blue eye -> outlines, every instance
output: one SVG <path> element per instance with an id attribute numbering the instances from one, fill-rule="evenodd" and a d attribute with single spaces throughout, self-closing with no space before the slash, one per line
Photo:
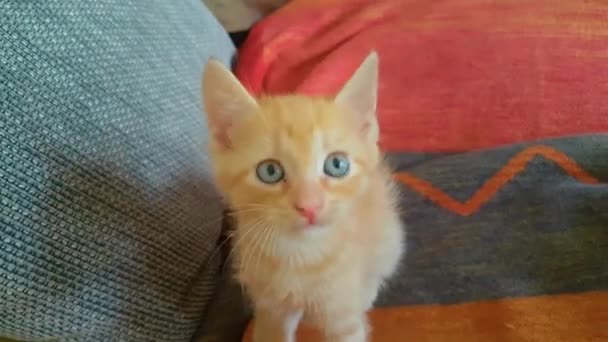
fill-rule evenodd
<path id="1" fill-rule="evenodd" d="M 282 167 L 278 161 L 272 160 L 265 160 L 258 164 L 256 170 L 256 174 L 259 180 L 267 184 L 273 184 L 277 183 L 282 180 L 283 180 L 284 176 L 284 172 Z"/>
<path id="2" fill-rule="evenodd" d="M 346 155 L 343 153 L 336 152 L 338 153 L 333 153 L 328 156 L 324 163 L 324 173 L 328 176 L 336 178 L 341 178 L 347 175 L 350 169 L 350 163 Z"/>

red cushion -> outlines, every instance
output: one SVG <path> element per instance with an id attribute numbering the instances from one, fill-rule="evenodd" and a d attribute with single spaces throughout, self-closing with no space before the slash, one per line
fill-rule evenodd
<path id="1" fill-rule="evenodd" d="M 381 65 L 380 75 L 379 117 L 382 133 L 381 145 L 388 151 L 461 151 L 547 137 L 608 131 L 608 4 L 601 1 L 567 1 L 539 0 L 534 2 L 505 0 L 432 1 L 424 0 L 293 0 L 280 10 L 255 26 L 242 49 L 236 73 L 251 91 L 276 93 L 295 92 L 322 95 L 334 94 L 372 48 L 379 52 Z"/>

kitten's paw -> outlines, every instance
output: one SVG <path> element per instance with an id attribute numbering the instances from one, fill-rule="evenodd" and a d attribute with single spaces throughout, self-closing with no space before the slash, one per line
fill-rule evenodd
<path id="1" fill-rule="evenodd" d="M 354 316 L 349 318 L 337 319 L 332 322 L 326 322 L 325 333 L 325 342 L 368 342 L 369 328 L 365 314 L 362 315 Z"/>
<path id="2" fill-rule="evenodd" d="M 301 312 L 295 312 L 282 315 L 266 310 L 257 310 L 255 317 L 253 337 L 253 342 L 295 342 L 295 333 L 299 324 L 302 314 Z"/>
<path id="3" fill-rule="evenodd" d="M 361 327 L 356 330 L 349 332 L 339 334 L 335 335 L 326 336 L 326 342 L 368 342 L 368 335 L 367 330 Z"/>

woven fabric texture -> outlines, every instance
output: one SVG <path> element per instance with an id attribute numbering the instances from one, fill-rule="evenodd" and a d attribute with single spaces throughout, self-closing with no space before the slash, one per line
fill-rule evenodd
<path id="1" fill-rule="evenodd" d="M 209 260 L 220 233 L 222 209 L 209 181 L 207 158 L 205 154 L 206 134 L 200 100 L 200 77 L 204 63 L 212 55 L 228 63 L 234 51 L 227 35 L 199 1 L 127 0 L 84 1 L 72 0 L 27 1 L 0 0 L 0 336 L 28 340 L 48 338 L 89 341 L 188 341 L 194 333 L 215 290 L 219 259 Z"/>
<path id="2" fill-rule="evenodd" d="M 537 141 L 463 153 L 414 155 L 410 153 L 390 154 L 396 170 L 395 177 L 401 188 L 403 217 L 408 226 L 408 254 L 394 278 L 388 283 L 378 301 L 380 306 L 449 304 L 519 297 L 601 291 L 608 293 L 608 143 L 608 133 Z M 590 316 L 598 315 L 583 303 L 572 310 L 588 311 Z M 540 340 L 553 341 L 549 335 Z"/>

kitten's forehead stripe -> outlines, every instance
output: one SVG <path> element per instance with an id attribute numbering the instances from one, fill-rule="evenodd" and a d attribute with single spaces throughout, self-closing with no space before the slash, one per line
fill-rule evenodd
<path id="1" fill-rule="evenodd" d="M 324 140 L 323 133 L 320 129 L 316 129 L 313 135 L 312 148 L 311 155 L 312 161 L 309 168 L 311 172 L 311 176 L 316 177 L 322 173 L 323 167 L 324 162 L 326 157 L 327 151 L 324 150 Z"/>
<path id="2" fill-rule="evenodd" d="M 320 108 L 320 104 L 314 101 L 296 102 L 298 98 L 285 98 L 279 101 L 265 99 L 261 100 L 264 111 L 263 115 L 266 117 L 267 121 L 272 123 L 272 127 L 268 133 L 274 137 L 273 152 L 285 165 L 292 172 L 297 172 L 296 177 L 302 177 L 311 178 L 318 175 L 318 160 L 323 153 L 323 135 L 322 122 L 319 122 L 323 108 Z"/>
<path id="3" fill-rule="evenodd" d="M 279 142 L 276 147 L 278 148 L 277 154 L 289 164 L 293 167 L 292 172 L 297 171 L 299 177 L 311 178 L 315 176 L 315 167 L 319 153 L 323 152 L 319 150 L 320 144 L 321 134 L 314 130 L 312 126 L 299 128 L 292 126 L 291 135 L 285 130 L 280 133 L 280 138 L 276 140 Z"/>

